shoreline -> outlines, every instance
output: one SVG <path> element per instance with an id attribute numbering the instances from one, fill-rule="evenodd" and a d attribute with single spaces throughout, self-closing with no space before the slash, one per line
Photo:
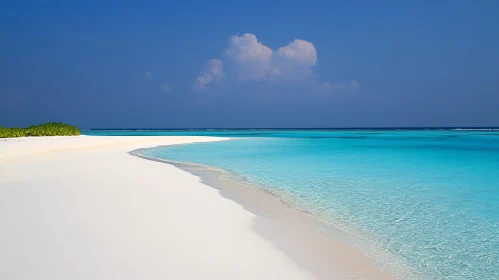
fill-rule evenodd
<path id="1" fill-rule="evenodd" d="M 330 233 L 332 228 L 316 218 L 311 213 L 296 208 L 280 198 L 278 194 L 256 187 L 251 183 L 235 179 L 230 172 L 216 167 L 199 164 L 174 161 L 144 155 L 139 152 L 150 148 L 142 148 L 129 152 L 132 155 L 144 159 L 169 164 L 200 178 L 201 182 L 219 191 L 220 195 L 237 203 L 245 209 L 256 215 L 253 225 L 253 230 L 274 244 L 301 266 L 312 272 L 319 279 L 329 279 L 333 276 L 339 279 L 397 279 L 403 275 L 400 270 L 396 273 L 396 268 L 391 271 L 385 271 L 375 264 L 375 260 L 368 258 L 352 246 L 333 237 Z M 402 271 L 407 274 L 408 267 L 404 267 Z"/>
<path id="2" fill-rule="evenodd" d="M 140 148 L 223 140 L 228 138 L 192 137 L 75 137 L 60 137 L 19 138 L 0 142 L 0 222 L 3 226 L 0 235 L 0 278 L 8 280 L 27 279 L 131 279 L 278 279 L 301 280 L 315 279 L 311 272 L 300 266 L 271 242 L 251 229 L 256 216 L 233 201 L 222 197 L 218 191 L 200 182 L 199 178 L 174 166 L 130 156 L 129 152 Z"/>
<path id="3" fill-rule="evenodd" d="M 342 241 L 331 237 L 326 226 L 310 214 L 294 208 L 277 195 L 233 178 L 228 171 L 214 167 L 167 161 L 140 155 L 140 151 L 159 147 L 213 141 L 224 141 L 232 138 L 183 136 L 108 136 L 62 136 L 50 137 L 16 138 L 0 142 L 0 207 L 6 211 L 0 212 L 0 221 L 6 229 L 0 235 L 0 247 L 5 249 L 0 254 L 0 279 L 34 278 L 43 279 L 107 279 L 111 278 L 136 279 L 138 275 L 149 275 L 148 279 L 164 278 L 185 279 L 222 279 L 237 279 L 394 279 L 395 277 L 376 266 L 363 254 Z M 108 273 L 104 276 L 98 273 L 104 270 Z"/>

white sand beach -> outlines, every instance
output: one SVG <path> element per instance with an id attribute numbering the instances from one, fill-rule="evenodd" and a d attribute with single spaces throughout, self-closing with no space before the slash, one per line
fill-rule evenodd
<path id="1" fill-rule="evenodd" d="M 236 203 L 219 195 L 218 191 L 203 184 L 194 176 L 173 166 L 128 155 L 129 151 L 140 148 L 196 142 L 224 140 L 220 138 L 196 137 L 100 137 L 79 136 L 75 137 L 47 137 L 0 140 L 0 279 L 248 279 L 313 279 L 312 275 L 296 264 L 270 242 L 252 230 L 252 223 L 255 216 Z"/>
<path id="2" fill-rule="evenodd" d="M 199 142 L 228 140 L 214 137 L 150 136 L 67 136 L 61 137 L 14 138 L 0 140 L 0 279 L 207 279 L 390 279 L 384 273 L 373 266 L 358 252 L 320 232 L 313 218 L 286 205 L 278 198 L 260 190 L 220 179 L 218 171 L 144 159 L 129 153 L 143 148 Z"/>

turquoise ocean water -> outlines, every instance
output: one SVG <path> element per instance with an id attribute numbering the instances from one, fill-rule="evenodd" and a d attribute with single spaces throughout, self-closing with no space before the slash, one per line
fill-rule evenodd
<path id="1" fill-rule="evenodd" d="M 136 131 L 91 131 L 82 131 L 91 135 L 206 135 L 238 137 L 229 141 L 158 148 L 147 150 L 143 154 L 170 160 L 204 164 L 225 169 L 278 195 L 294 206 L 311 213 L 333 227 L 340 228 L 344 234 L 345 241 L 358 248 L 375 248 L 406 263 L 421 274 L 420 278 L 437 279 L 499 279 L 499 130 L 286 130 Z"/>

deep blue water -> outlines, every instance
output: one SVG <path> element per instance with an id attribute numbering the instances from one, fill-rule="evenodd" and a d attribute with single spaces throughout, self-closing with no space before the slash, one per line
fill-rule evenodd
<path id="1" fill-rule="evenodd" d="M 499 130 L 258 130 L 216 131 L 87 131 L 86 134 L 153 135 L 207 135 L 239 137 L 229 141 L 158 148 L 145 151 L 145 155 L 178 161 L 206 164 L 228 170 L 259 186 L 279 195 L 294 206 L 310 212 L 331 226 L 340 229 L 345 234 L 340 238 L 371 255 L 374 248 L 382 254 L 395 257 L 421 273 L 423 278 L 438 279 L 499 279 Z M 382 261 L 382 265 L 389 265 L 392 259 Z"/>

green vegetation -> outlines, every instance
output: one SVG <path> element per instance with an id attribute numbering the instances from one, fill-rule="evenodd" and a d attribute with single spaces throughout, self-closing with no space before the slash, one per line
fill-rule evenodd
<path id="1" fill-rule="evenodd" d="M 77 127 L 61 123 L 52 122 L 48 123 L 39 125 L 34 125 L 27 128 L 5 128 L 0 126 L 0 138 L 20 137 L 29 136 L 61 136 L 76 135 L 80 135 L 80 131 Z"/>

